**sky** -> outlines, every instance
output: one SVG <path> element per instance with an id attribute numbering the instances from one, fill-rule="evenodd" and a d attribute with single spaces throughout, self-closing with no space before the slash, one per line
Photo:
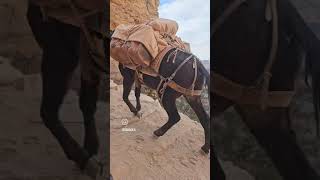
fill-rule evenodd
<path id="1" fill-rule="evenodd" d="M 169 19 L 175 20 L 179 25 L 179 29 L 177 35 L 185 41 L 190 43 L 192 53 L 194 54 L 202 60 L 210 60 L 210 0 L 160 0 L 159 13 L 159 17 Z"/>

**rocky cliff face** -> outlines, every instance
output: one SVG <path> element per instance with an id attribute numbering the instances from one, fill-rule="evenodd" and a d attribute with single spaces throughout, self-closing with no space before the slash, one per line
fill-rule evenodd
<path id="1" fill-rule="evenodd" d="M 133 4 L 132 2 L 134 1 L 128 0 L 111 0 L 110 3 L 110 25 L 111 29 L 113 29 L 120 24 L 136 23 L 140 23 L 153 17 L 157 17 L 158 16 L 158 12 L 159 0 L 135 0 Z"/>
<path id="2" fill-rule="evenodd" d="M 119 24 L 125 24 L 140 23 L 145 21 L 153 17 L 158 17 L 158 12 L 159 0 L 135 0 L 133 4 L 131 0 L 111 0 L 110 3 L 110 26 L 112 30 L 116 28 Z M 110 59 L 110 78 L 114 80 L 116 84 L 117 83 L 121 83 L 122 78 L 119 72 L 118 67 L 118 62 L 117 62 L 111 58 Z"/>

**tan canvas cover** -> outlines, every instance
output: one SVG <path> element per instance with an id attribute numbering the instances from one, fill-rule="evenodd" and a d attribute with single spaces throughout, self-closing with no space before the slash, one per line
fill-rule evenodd
<path id="1" fill-rule="evenodd" d="M 117 27 L 114 32 L 112 36 L 113 40 L 115 38 L 129 42 L 132 41 L 138 42 L 144 45 L 152 57 L 153 58 L 155 58 L 159 51 L 156 37 L 154 35 L 154 30 L 149 26 L 144 24 L 132 25 L 124 25 L 122 24 Z"/>
<path id="2" fill-rule="evenodd" d="M 158 71 L 160 62 L 153 62 L 156 61 L 160 61 L 162 59 L 156 58 L 160 53 L 165 51 L 169 47 L 176 47 L 188 51 L 184 43 L 180 38 L 175 35 L 178 29 L 178 25 L 175 21 L 166 19 L 154 19 L 143 24 L 131 25 L 119 25 L 114 31 L 110 45 L 110 51 L 111 57 L 125 65 L 136 66 L 140 66 L 144 68 L 151 66 L 155 71 Z"/>
<path id="3" fill-rule="evenodd" d="M 171 36 L 175 36 L 177 32 L 179 27 L 176 21 L 171 20 L 162 18 L 158 18 L 151 20 L 145 23 L 150 26 L 154 29 L 154 30 L 164 34 L 164 33 L 169 35 Z"/>

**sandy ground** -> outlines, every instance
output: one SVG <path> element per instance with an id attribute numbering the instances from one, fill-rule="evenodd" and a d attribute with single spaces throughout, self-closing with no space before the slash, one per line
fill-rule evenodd
<path id="1" fill-rule="evenodd" d="M 153 180 L 170 180 L 174 179 L 181 180 L 210 180 L 210 157 L 201 153 L 200 148 L 204 142 L 203 128 L 198 122 L 191 120 L 186 116 L 181 113 L 181 120 L 163 136 L 159 138 L 153 137 L 153 131 L 162 125 L 167 121 L 167 115 L 158 102 L 147 96 L 142 94 L 141 98 L 142 108 L 142 115 L 141 120 L 133 115 L 122 100 L 122 86 L 118 86 L 111 84 L 111 112 L 111 120 L 110 124 L 111 142 L 110 158 L 111 164 L 111 172 L 115 179 L 128 180 L 136 180 L 140 179 Z M 246 172 L 235 167 L 232 163 L 222 163 L 226 171 L 228 180 L 250 180 L 252 179 Z M 133 93 L 132 91 L 129 99 L 135 104 Z M 129 132 L 125 129 L 134 130 Z"/>
<path id="2" fill-rule="evenodd" d="M 90 179 L 81 174 L 72 162 L 66 159 L 59 145 L 50 133 L 48 129 L 42 124 L 39 116 L 40 98 L 41 90 L 38 76 L 25 76 L 25 88 L 18 90 L 11 86 L 0 86 L 0 118 L 1 122 L 0 131 L 0 180 L 77 180 L 85 180 Z M 82 144 L 82 118 L 81 113 L 78 107 L 78 97 L 72 90 L 67 96 L 61 112 L 61 116 L 66 126 L 77 140 Z M 99 102 L 97 116 L 97 122 L 99 129 L 99 133 L 102 144 L 100 155 L 103 159 L 105 156 L 103 148 L 106 148 L 104 143 L 106 136 L 105 131 L 106 105 Z"/>

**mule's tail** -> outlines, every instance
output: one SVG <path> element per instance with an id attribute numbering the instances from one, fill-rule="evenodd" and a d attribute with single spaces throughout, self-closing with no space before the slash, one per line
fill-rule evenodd
<path id="1" fill-rule="evenodd" d="M 316 131 L 317 137 L 320 137 L 320 132 L 319 128 L 320 124 L 320 115 L 319 117 L 320 111 L 320 67 L 316 65 L 317 64 L 311 61 L 314 61 L 307 56 L 306 69 L 306 76 L 305 81 L 306 79 L 306 84 L 309 85 L 308 78 L 310 75 L 312 79 L 311 82 L 312 92 L 313 100 L 314 112 L 316 123 Z"/>

